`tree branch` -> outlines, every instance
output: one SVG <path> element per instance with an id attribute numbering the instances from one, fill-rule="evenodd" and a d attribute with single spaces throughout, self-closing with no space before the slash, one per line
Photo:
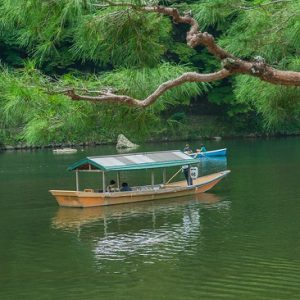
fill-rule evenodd
<path id="1" fill-rule="evenodd" d="M 202 32 L 198 23 L 193 17 L 188 14 L 181 16 L 178 9 L 172 7 L 156 6 L 139 6 L 124 2 L 118 3 L 108 0 L 102 2 L 105 2 L 111 6 L 125 6 L 139 11 L 159 13 L 171 17 L 175 23 L 178 23 L 190 25 L 190 29 L 187 33 L 186 39 L 188 44 L 192 49 L 200 45 L 205 46 L 210 53 L 223 62 L 224 67 L 231 71 L 231 73 L 239 73 L 257 77 L 264 81 L 274 84 L 296 86 L 300 86 L 300 72 L 278 70 L 269 66 L 264 62 L 253 60 L 255 61 L 247 61 L 236 57 L 218 45 L 212 35 L 206 32 Z M 283 2 L 287 2 L 290 0 L 276 0 L 267 4 Z M 224 60 L 227 61 L 224 66 Z"/>
<path id="2" fill-rule="evenodd" d="M 82 100 L 89 101 L 95 103 L 109 103 L 124 104 L 129 106 L 136 107 L 144 108 L 154 103 L 162 94 L 171 89 L 175 87 L 183 84 L 187 82 L 209 82 L 217 80 L 223 79 L 231 75 L 231 72 L 225 69 L 223 69 L 217 72 L 208 74 L 201 74 L 194 72 L 188 72 L 183 74 L 176 79 L 167 81 L 162 84 L 151 94 L 146 98 L 142 100 L 136 99 L 129 96 L 113 94 L 109 92 L 101 91 L 97 93 L 100 94 L 96 96 L 86 95 L 81 95 L 77 93 L 76 89 L 72 88 L 54 92 L 64 94 L 74 100 Z M 88 94 L 96 92 L 94 91 L 87 91 Z"/>
<path id="3" fill-rule="evenodd" d="M 139 6 L 131 3 L 121 2 L 113 2 L 108 0 L 101 2 L 105 4 L 93 4 L 97 8 L 103 8 L 103 5 L 125 7 L 139 11 L 149 13 L 156 13 L 165 15 L 171 17 L 174 23 L 177 23 L 190 25 L 190 29 L 187 33 L 186 38 L 187 43 L 192 49 L 202 44 L 213 55 L 220 60 L 223 67 L 220 71 L 209 74 L 201 74 L 193 72 L 185 73 L 176 79 L 167 81 L 159 86 L 153 93 L 143 100 L 139 100 L 125 95 L 119 95 L 105 92 L 101 92 L 98 96 L 82 95 L 76 93 L 75 89 L 71 89 L 61 92 L 68 96 L 73 100 L 84 100 L 99 103 L 112 103 L 125 104 L 131 106 L 144 108 L 154 103 L 163 93 L 172 88 L 180 85 L 186 82 L 209 82 L 226 78 L 234 74 L 244 74 L 257 77 L 263 81 L 278 85 L 295 86 L 300 86 L 300 72 L 278 70 L 266 64 L 263 58 L 257 57 L 250 61 L 244 60 L 236 57 L 218 45 L 212 35 L 206 32 L 202 32 L 198 23 L 191 15 L 187 14 L 181 16 L 177 8 L 160 6 Z M 278 3 L 290 0 L 277 0 L 269 3 Z"/>

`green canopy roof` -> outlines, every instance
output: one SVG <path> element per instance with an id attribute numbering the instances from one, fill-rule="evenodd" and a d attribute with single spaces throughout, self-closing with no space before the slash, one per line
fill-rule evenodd
<path id="1" fill-rule="evenodd" d="M 165 151 L 142 153 L 134 153 L 124 154 L 105 156 L 99 156 L 87 157 L 79 161 L 68 167 L 68 170 L 94 170 L 96 169 L 104 171 L 124 171 L 144 169 L 162 168 L 169 167 L 186 165 L 198 163 L 199 161 L 193 158 L 179 150 L 174 150 L 172 151 Z"/>

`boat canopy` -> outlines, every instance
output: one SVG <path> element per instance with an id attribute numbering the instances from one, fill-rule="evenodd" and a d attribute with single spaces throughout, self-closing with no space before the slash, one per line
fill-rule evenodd
<path id="1" fill-rule="evenodd" d="M 114 155 L 104 156 L 99 156 L 87 157 L 79 161 L 68 167 L 68 170 L 72 171 L 73 170 L 101 170 L 106 172 L 109 171 L 124 171 L 144 169 L 163 168 L 169 167 L 186 165 L 198 163 L 199 161 L 193 158 L 179 150 L 174 150 L 172 151 L 164 151 L 141 153 L 134 153 Z"/>

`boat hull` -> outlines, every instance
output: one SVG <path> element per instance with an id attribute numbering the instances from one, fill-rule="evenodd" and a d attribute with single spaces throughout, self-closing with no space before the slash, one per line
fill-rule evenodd
<path id="1" fill-rule="evenodd" d="M 192 157 L 194 155 L 194 158 L 200 158 L 211 157 L 215 157 L 226 156 L 227 154 L 227 148 L 223 148 L 225 149 L 221 149 L 209 151 L 203 152 L 191 154 Z M 196 157 L 195 155 L 196 154 Z"/>
<path id="2" fill-rule="evenodd" d="M 103 206 L 128 203 L 165 199 L 190 195 L 206 192 L 210 189 L 226 176 L 231 171 L 224 171 L 200 177 L 195 180 L 194 181 L 192 186 L 187 186 L 185 181 L 181 181 L 166 185 L 162 188 L 158 190 L 142 191 L 119 192 L 109 193 L 102 193 L 78 191 L 56 190 L 50 190 L 50 192 L 56 199 L 59 205 L 65 207 L 77 207 L 81 208 L 86 207 Z"/>

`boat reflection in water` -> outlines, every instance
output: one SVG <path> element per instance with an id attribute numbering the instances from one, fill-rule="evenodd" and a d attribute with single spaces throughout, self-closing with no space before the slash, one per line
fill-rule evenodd
<path id="1" fill-rule="evenodd" d="M 125 216 L 133 216 L 139 214 L 148 214 L 156 211 L 159 212 L 174 210 L 179 206 L 198 203 L 207 204 L 217 204 L 221 199 L 220 197 L 214 194 L 207 193 L 203 193 L 187 199 L 187 197 L 168 200 L 164 200 L 152 202 L 122 204 L 114 206 L 94 207 L 86 208 L 84 209 L 59 207 L 55 216 L 52 221 L 53 228 L 58 229 L 71 230 L 96 221 Z"/>
<path id="2" fill-rule="evenodd" d="M 209 215 L 209 210 L 214 210 L 226 217 L 227 213 L 223 214 L 230 209 L 230 201 L 223 200 L 217 195 L 208 193 L 204 193 L 193 197 L 187 198 L 187 197 L 170 200 L 136 203 L 121 205 L 80 209 L 76 208 L 59 208 L 55 216 L 52 221 L 53 228 L 75 233 L 81 243 L 91 244 L 91 249 L 97 262 L 101 264 L 106 260 L 113 261 L 117 261 L 127 259 L 129 255 L 135 254 L 145 256 L 146 261 L 150 263 L 156 260 L 165 259 L 177 253 L 183 251 L 187 254 L 191 251 L 195 251 L 197 244 L 204 238 L 203 229 L 206 226 L 210 226 L 205 219 L 207 212 Z"/>

